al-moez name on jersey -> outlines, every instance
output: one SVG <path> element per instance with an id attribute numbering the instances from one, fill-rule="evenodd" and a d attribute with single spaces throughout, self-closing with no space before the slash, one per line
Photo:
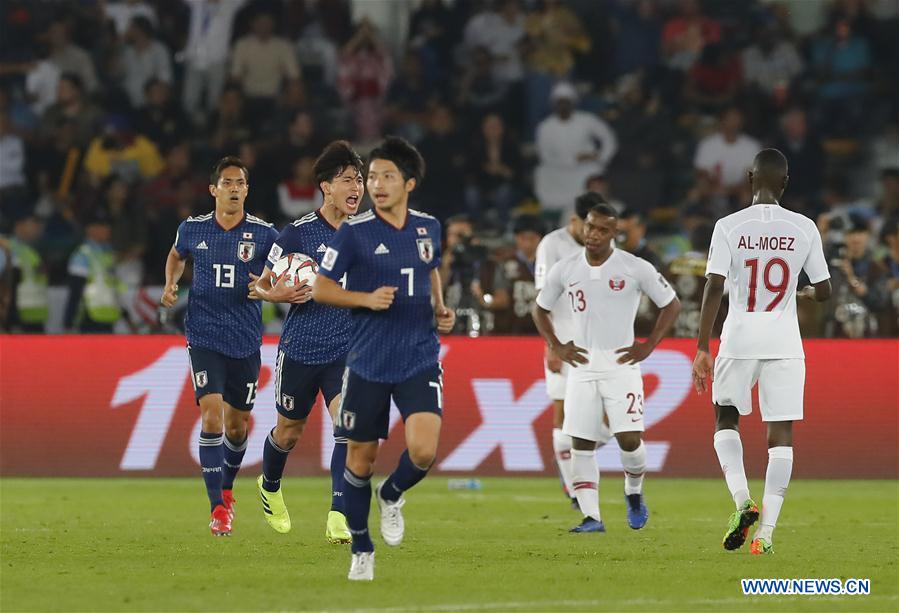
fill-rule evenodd
<path id="1" fill-rule="evenodd" d="M 742 249 L 764 250 L 775 251 L 795 251 L 796 236 L 769 236 L 765 235 L 761 236 L 744 235 L 740 235 L 737 248 Z"/>
<path id="2" fill-rule="evenodd" d="M 537 299 L 538 306 L 548 311 L 560 300 L 570 308 L 574 322 L 574 343 L 588 351 L 589 363 L 572 370 L 570 376 L 580 377 L 599 372 L 622 368 L 635 368 L 618 364 L 615 350 L 633 345 L 634 339 L 634 321 L 642 294 L 646 294 L 660 309 L 676 298 L 674 290 L 665 279 L 649 262 L 617 248 L 601 266 L 592 266 L 588 263 L 585 251 L 581 250 L 562 259 L 553 266 Z"/>

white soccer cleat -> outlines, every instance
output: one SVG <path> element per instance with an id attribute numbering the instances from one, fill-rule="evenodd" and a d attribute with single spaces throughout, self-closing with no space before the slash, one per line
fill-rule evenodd
<path id="1" fill-rule="evenodd" d="M 351 566 L 347 578 L 352 581 L 372 581 L 374 573 L 374 552 L 361 552 L 352 554 Z"/>
<path id="2" fill-rule="evenodd" d="M 390 502 L 383 499 L 380 494 L 384 481 L 376 487 L 376 498 L 381 516 L 380 529 L 381 535 L 386 544 L 390 546 L 399 546 L 402 542 L 404 535 L 404 519 L 401 510 L 405 503 L 405 498 L 401 498 L 395 502 Z"/>

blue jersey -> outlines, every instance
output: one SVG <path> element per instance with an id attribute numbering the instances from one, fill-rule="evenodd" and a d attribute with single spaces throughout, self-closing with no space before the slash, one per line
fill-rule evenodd
<path id="1" fill-rule="evenodd" d="M 214 351 L 233 358 L 244 358 L 260 349 L 262 336 L 261 302 L 248 299 L 249 272 L 260 276 L 265 266 L 265 259 L 278 233 L 272 225 L 251 215 L 246 215 L 236 227 L 226 231 L 219 224 L 212 213 L 196 217 L 190 217 L 179 226 L 174 247 L 182 259 L 193 258 L 193 275 L 185 324 L 189 345 Z"/>
<path id="2" fill-rule="evenodd" d="M 291 305 L 282 332 L 279 347 L 291 359 L 302 364 L 315 365 L 330 363 L 344 358 L 348 350 L 351 331 L 351 315 L 349 310 L 310 302 Z M 320 265 L 326 250 L 326 246 L 337 231 L 319 212 L 315 211 L 286 226 L 273 245 L 268 255 L 268 265 L 272 268 L 282 256 L 291 253 L 302 253 L 311 257 Z"/>
<path id="3" fill-rule="evenodd" d="M 385 311 L 355 309 L 353 313 L 353 330 L 346 364 L 353 372 L 370 381 L 386 383 L 399 383 L 409 379 L 438 363 L 439 343 L 431 298 L 430 272 L 439 266 L 441 230 L 439 222 L 434 217 L 409 209 L 404 227 L 397 229 L 372 210 L 345 222 L 335 234 L 321 263 L 321 273 L 336 282 L 346 275 L 346 290 L 368 292 L 383 286 L 398 287 L 393 304 Z"/>

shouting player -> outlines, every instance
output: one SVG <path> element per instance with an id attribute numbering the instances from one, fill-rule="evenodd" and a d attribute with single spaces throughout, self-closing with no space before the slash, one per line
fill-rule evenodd
<path id="1" fill-rule="evenodd" d="M 404 418 L 406 447 L 394 472 L 375 491 L 381 517 L 381 534 L 388 545 L 398 546 L 404 537 L 403 493 L 423 479 L 434 462 L 441 428 L 443 387 L 437 332 L 450 332 L 456 315 L 444 305 L 439 274 L 441 227 L 435 218 L 408 208 L 409 193 L 423 180 L 424 163 L 418 151 L 403 139 L 390 137 L 370 153 L 367 188 L 375 209 L 351 219 L 338 230 L 327 249 L 312 294 L 317 302 L 353 309 L 354 326 L 344 377 L 339 418 L 349 440 L 344 487 L 345 512 L 352 537 L 352 560 L 349 580 L 373 580 L 374 548 L 367 525 L 372 493 L 370 483 L 380 439 L 387 438 L 391 397 Z M 346 289 L 338 283 L 346 274 Z"/>
<path id="2" fill-rule="evenodd" d="M 831 287 L 820 236 L 814 222 L 802 215 L 782 208 L 778 203 L 788 181 L 787 161 L 780 151 L 766 148 L 757 154 L 748 176 L 753 195 L 753 205 L 719 220 L 713 230 L 701 310 L 698 349 L 693 366 L 693 379 L 698 392 L 703 393 L 713 379 L 712 395 L 717 421 L 713 444 L 737 510 L 731 516 L 723 542 L 724 549 L 735 550 L 744 544 L 750 526 L 758 520 L 759 510 L 751 498 L 743 464 L 743 451 L 738 429 L 739 416 L 752 413 L 752 388 L 758 383 L 761 418 L 767 423 L 768 461 L 760 525 L 749 548 L 754 555 L 772 553 L 772 536 L 791 476 L 793 460 L 792 422 L 802 419 L 805 366 L 795 300 L 796 295 L 821 302 L 829 298 Z M 709 344 L 712 327 L 717 316 L 725 285 L 729 292 L 729 310 L 722 330 L 720 350 L 713 366 Z M 799 274 L 804 269 L 812 284 L 797 292 Z"/>
<path id="3" fill-rule="evenodd" d="M 289 532 L 291 524 L 280 486 L 288 455 L 302 434 L 320 390 L 333 420 L 336 416 L 351 328 L 350 313 L 346 310 L 311 302 L 312 287 L 306 285 L 287 287 L 287 274 L 272 288 L 272 268 L 284 254 L 299 253 L 309 255 L 320 264 L 328 243 L 341 225 L 358 211 L 364 192 L 362 160 L 347 141 L 335 141 L 327 146 L 314 164 L 315 179 L 322 192 L 324 201 L 322 207 L 286 226 L 272 246 L 265 270 L 257 283 L 257 292 L 267 301 L 291 303 L 281 336 L 275 370 L 277 423 L 266 439 L 263 454 L 263 474 L 257 479 L 265 518 L 272 528 L 281 533 Z M 346 455 L 346 439 L 336 431 L 330 466 L 332 479 L 332 501 L 326 526 L 326 538 L 333 543 L 349 543 L 350 537 L 343 511 L 342 486 Z"/>
<path id="4" fill-rule="evenodd" d="M 641 529 L 648 521 L 648 510 L 643 499 L 642 487 L 646 466 L 646 451 L 643 441 L 643 382 L 639 363 L 648 357 L 676 320 L 681 306 L 673 289 L 649 262 L 612 246 L 617 230 L 617 213 L 608 204 L 591 207 L 584 223 L 583 235 L 584 249 L 559 261 L 550 271 L 537 300 L 534 316 L 538 329 L 554 353 L 571 366 L 566 387 L 563 432 L 572 437 L 573 488 L 584 519 L 572 532 L 604 532 L 605 528 L 600 516 L 598 490 L 599 473 L 594 453 L 605 418 L 619 445 L 624 472 L 628 523 L 632 529 Z M 634 339 L 634 322 L 642 293 L 646 294 L 661 310 L 650 337 L 643 343 Z M 564 344 L 557 336 L 550 311 L 560 298 L 566 301 L 573 316 L 574 339 Z"/>
<path id="5" fill-rule="evenodd" d="M 553 424 L 552 439 L 554 455 L 563 483 L 565 493 L 570 497 L 572 506 L 577 508 L 577 499 L 574 493 L 572 475 L 572 438 L 563 432 L 565 387 L 569 368 L 547 345 L 544 358 L 545 383 L 548 395 L 553 402 Z M 554 264 L 564 258 L 583 251 L 583 223 L 591 207 L 604 203 L 602 197 L 593 193 L 585 193 L 575 200 L 575 213 L 570 217 L 568 225 L 553 231 L 543 238 L 537 248 L 534 277 L 536 291 L 544 287 L 547 275 Z M 566 299 L 561 299 L 551 309 L 555 333 L 562 343 L 572 340 L 574 334 L 571 311 Z M 608 427 L 604 425 L 598 443 L 605 444 L 611 436 Z"/>
<path id="6" fill-rule="evenodd" d="M 190 217 L 180 225 L 165 267 L 166 283 L 161 303 L 170 308 L 177 300 L 177 288 L 188 258 L 193 259 L 193 275 L 185 323 L 192 380 L 202 419 L 199 447 L 199 457 L 212 512 L 210 528 L 214 536 L 230 535 L 234 511 L 233 484 L 246 450 L 249 416 L 254 404 L 261 362 L 260 351 L 263 330 L 261 305 L 255 291 L 255 279 L 263 270 L 265 257 L 278 234 L 271 225 L 244 212 L 244 203 L 249 189 L 247 168 L 238 157 L 225 157 L 216 163 L 210 179 L 209 192 L 215 199 L 215 212 L 196 217 Z"/>

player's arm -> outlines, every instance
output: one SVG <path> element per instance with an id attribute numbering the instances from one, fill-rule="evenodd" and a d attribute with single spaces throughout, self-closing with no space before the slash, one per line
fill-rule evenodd
<path id="1" fill-rule="evenodd" d="M 708 389 L 708 383 L 712 378 L 713 362 L 710 353 L 710 340 L 712 329 L 717 318 L 724 292 L 725 276 L 714 273 L 710 273 L 703 292 L 697 348 L 697 353 L 694 359 L 693 370 L 694 384 L 698 392 L 703 393 Z"/>
<path id="2" fill-rule="evenodd" d="M 810 285 L 804 287 L 797 292 L 797 298 L 812 300 L 818 302 L 823 302 L 829 299 L 832 293 L 832 288 L 830 279 L 825 279 L 823 281 Z"/>
<path id="3" fill-rule="evenodd" d="M 441 278 L 439 267 L 434 267 L 430 273 L 432 303 L 437 321 L 437 328 L 440 333 L 446 334 L 452 331 L 455 324 L 456 315 L 454 310 L 447 308 L 444 302 Z"/>
<path id="4" fill-rule="evenodd" d="M 668 333 L 674 324 L 681 311 L 681 304 L 673 289 L 664 277 L 649 262 L 643 261 L 640 264 L 642 268 L 640 282 L 641 289 L 660 310 L 654 328 L 645 342 L 634 341 L 631 346 L 618 349 L 615 353 L 620 354 L 617 362 L 621 364 L 635 364 L 645 360 Z"/>
<path id="5" fill-rule="evenodd" d="M 312 298 L 318 303 L 345 308 L 365 308 L 377 311 L 386 310 L 393 304 L 395 294 L 398 288 L 394 286 L 383 286 L 372 292 L 362 292 L 346 290 L 337 282 L 319 273 L 312 289 Z"/>
<path id="6" fill-rule="evenodd" d="M 302 304 L 307 302 L 312 299 L 312 287 L 308 286 L 305 281 L 300 286 L 287 286 L 287 283 L 289 275 L 283 275 L 279 281 L 272 285 L 273 272 L 269 266 L 266 266 L 260 277 L 256 279 L 255 284 L 256 294 L 263 300 L 274 303 L 279 303 Z"/>
<path id="7" fill-rule="evenodd" d="M 165 268 L 165 287 L 160 301 L 163 306 L 171 308 L 177 301 L 178 282 L 182 276 L 186 265 L 186 259 L 182 258 L 175 246 L 172 246 L 167 258 Z"/>
<path id="8" fill-rule="evenodd" d="M 589 361 L 586 354 L 586 350 L 575 345 L 573 341 L 562 344 L 556 335 L 551 315 L 551 310 L 561 294 L 563 289 L 560 266 L 556 263 L 546 277 L 545 283 L 538 295 L 532 312 L 532 316 L 538 331 L 546 342 L 549 350 L 563 361 L 575 367 L 581 364 L 585 364 Z"/>

